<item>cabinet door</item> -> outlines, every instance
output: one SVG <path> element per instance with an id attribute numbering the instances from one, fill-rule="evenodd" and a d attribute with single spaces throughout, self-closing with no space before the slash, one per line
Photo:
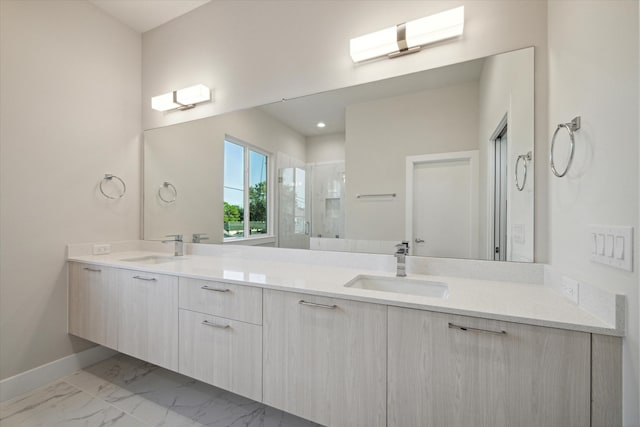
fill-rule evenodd
<path id="1" fill-rule="evenodd" d="M 224 389 L 258 401 L 262 401 L 262 327 L 247 323 L 208 315 L 180 309 L 180 319 L 179 372 L 183 374 Z"/>
<path id="2" fill-rule="evenodd" d="M 384 426 L 386 418 L 386 306 L 270 290 L 264 291 L 263 361 L 264 403 L 321 424 L 334 427 L 347 426 Z"/>
<path id="3" fill-rule="evenodd" d="M 423 426 L 555 426 L 562 427 L 590 425 L 590 334 L 556 329 L 407 309 L 389 307 L 388 427 Z"/>
<path id="4" fill-rule="evenodd" d="M 177 371 L 178 367 L 178 277 L 126 270 L 119 270 L 119 290 L 120 304 L 118 346 L 118 351 L 122 352 L 160 366 Z"/>
<path id="5" fill-rule="evenodd" d="M 69 266 L 68 313 L 68 332 L 78 336 L 113 349 L 117 348 L 117 331 L 118 326 L 117 309 L 118 302 L 117 273 L 116 269 L 100 266 L 71 262 Z"/>

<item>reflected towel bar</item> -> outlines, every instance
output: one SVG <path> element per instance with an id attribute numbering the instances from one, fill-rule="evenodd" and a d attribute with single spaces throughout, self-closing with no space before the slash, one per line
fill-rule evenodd
<path id="1" fill-rule="evenodd" d="M 380 194 L 356 194 L 356 198 L 363 198 L 382 197 L 390 197 L 394 198 L 396 197 L 396 193 L 382 193 Z"/>

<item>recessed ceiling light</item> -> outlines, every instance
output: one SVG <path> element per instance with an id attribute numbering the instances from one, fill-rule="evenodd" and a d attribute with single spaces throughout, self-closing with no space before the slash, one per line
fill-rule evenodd
<path id="1" fill-rule="evenodd" d="M 323 128 L 327 126 L 326 125 L 324 122 L 318 122 L 316 126 L 319 128 Z"/>

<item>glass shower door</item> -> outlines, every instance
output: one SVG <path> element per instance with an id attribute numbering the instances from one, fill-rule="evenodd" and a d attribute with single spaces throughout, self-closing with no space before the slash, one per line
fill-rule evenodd
<path id="1" fill-rule="evenodd" d="M 278 247 L 291 248 L 309 249 L 310 245 L 310 225 L 308 211 L 306 172 L 303 168 L 279 168 L 278 175 L 279 190 L 278 217 Z"/>

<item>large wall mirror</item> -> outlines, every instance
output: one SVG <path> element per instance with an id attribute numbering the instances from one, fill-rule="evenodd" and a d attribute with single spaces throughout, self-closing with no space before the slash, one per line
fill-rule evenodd
<path id="1" fill-rule="evenodd" d="M 527 262 L 533 262 L 534 210 L 534 48 L 528 48 L 448 66 L 147 131 L 144 135 L 144 239 L 157 240 L 169 234 L 184 234 L 185 241 L 392 254 L 398 242 L 408 239 L 412 255 Z"/>

